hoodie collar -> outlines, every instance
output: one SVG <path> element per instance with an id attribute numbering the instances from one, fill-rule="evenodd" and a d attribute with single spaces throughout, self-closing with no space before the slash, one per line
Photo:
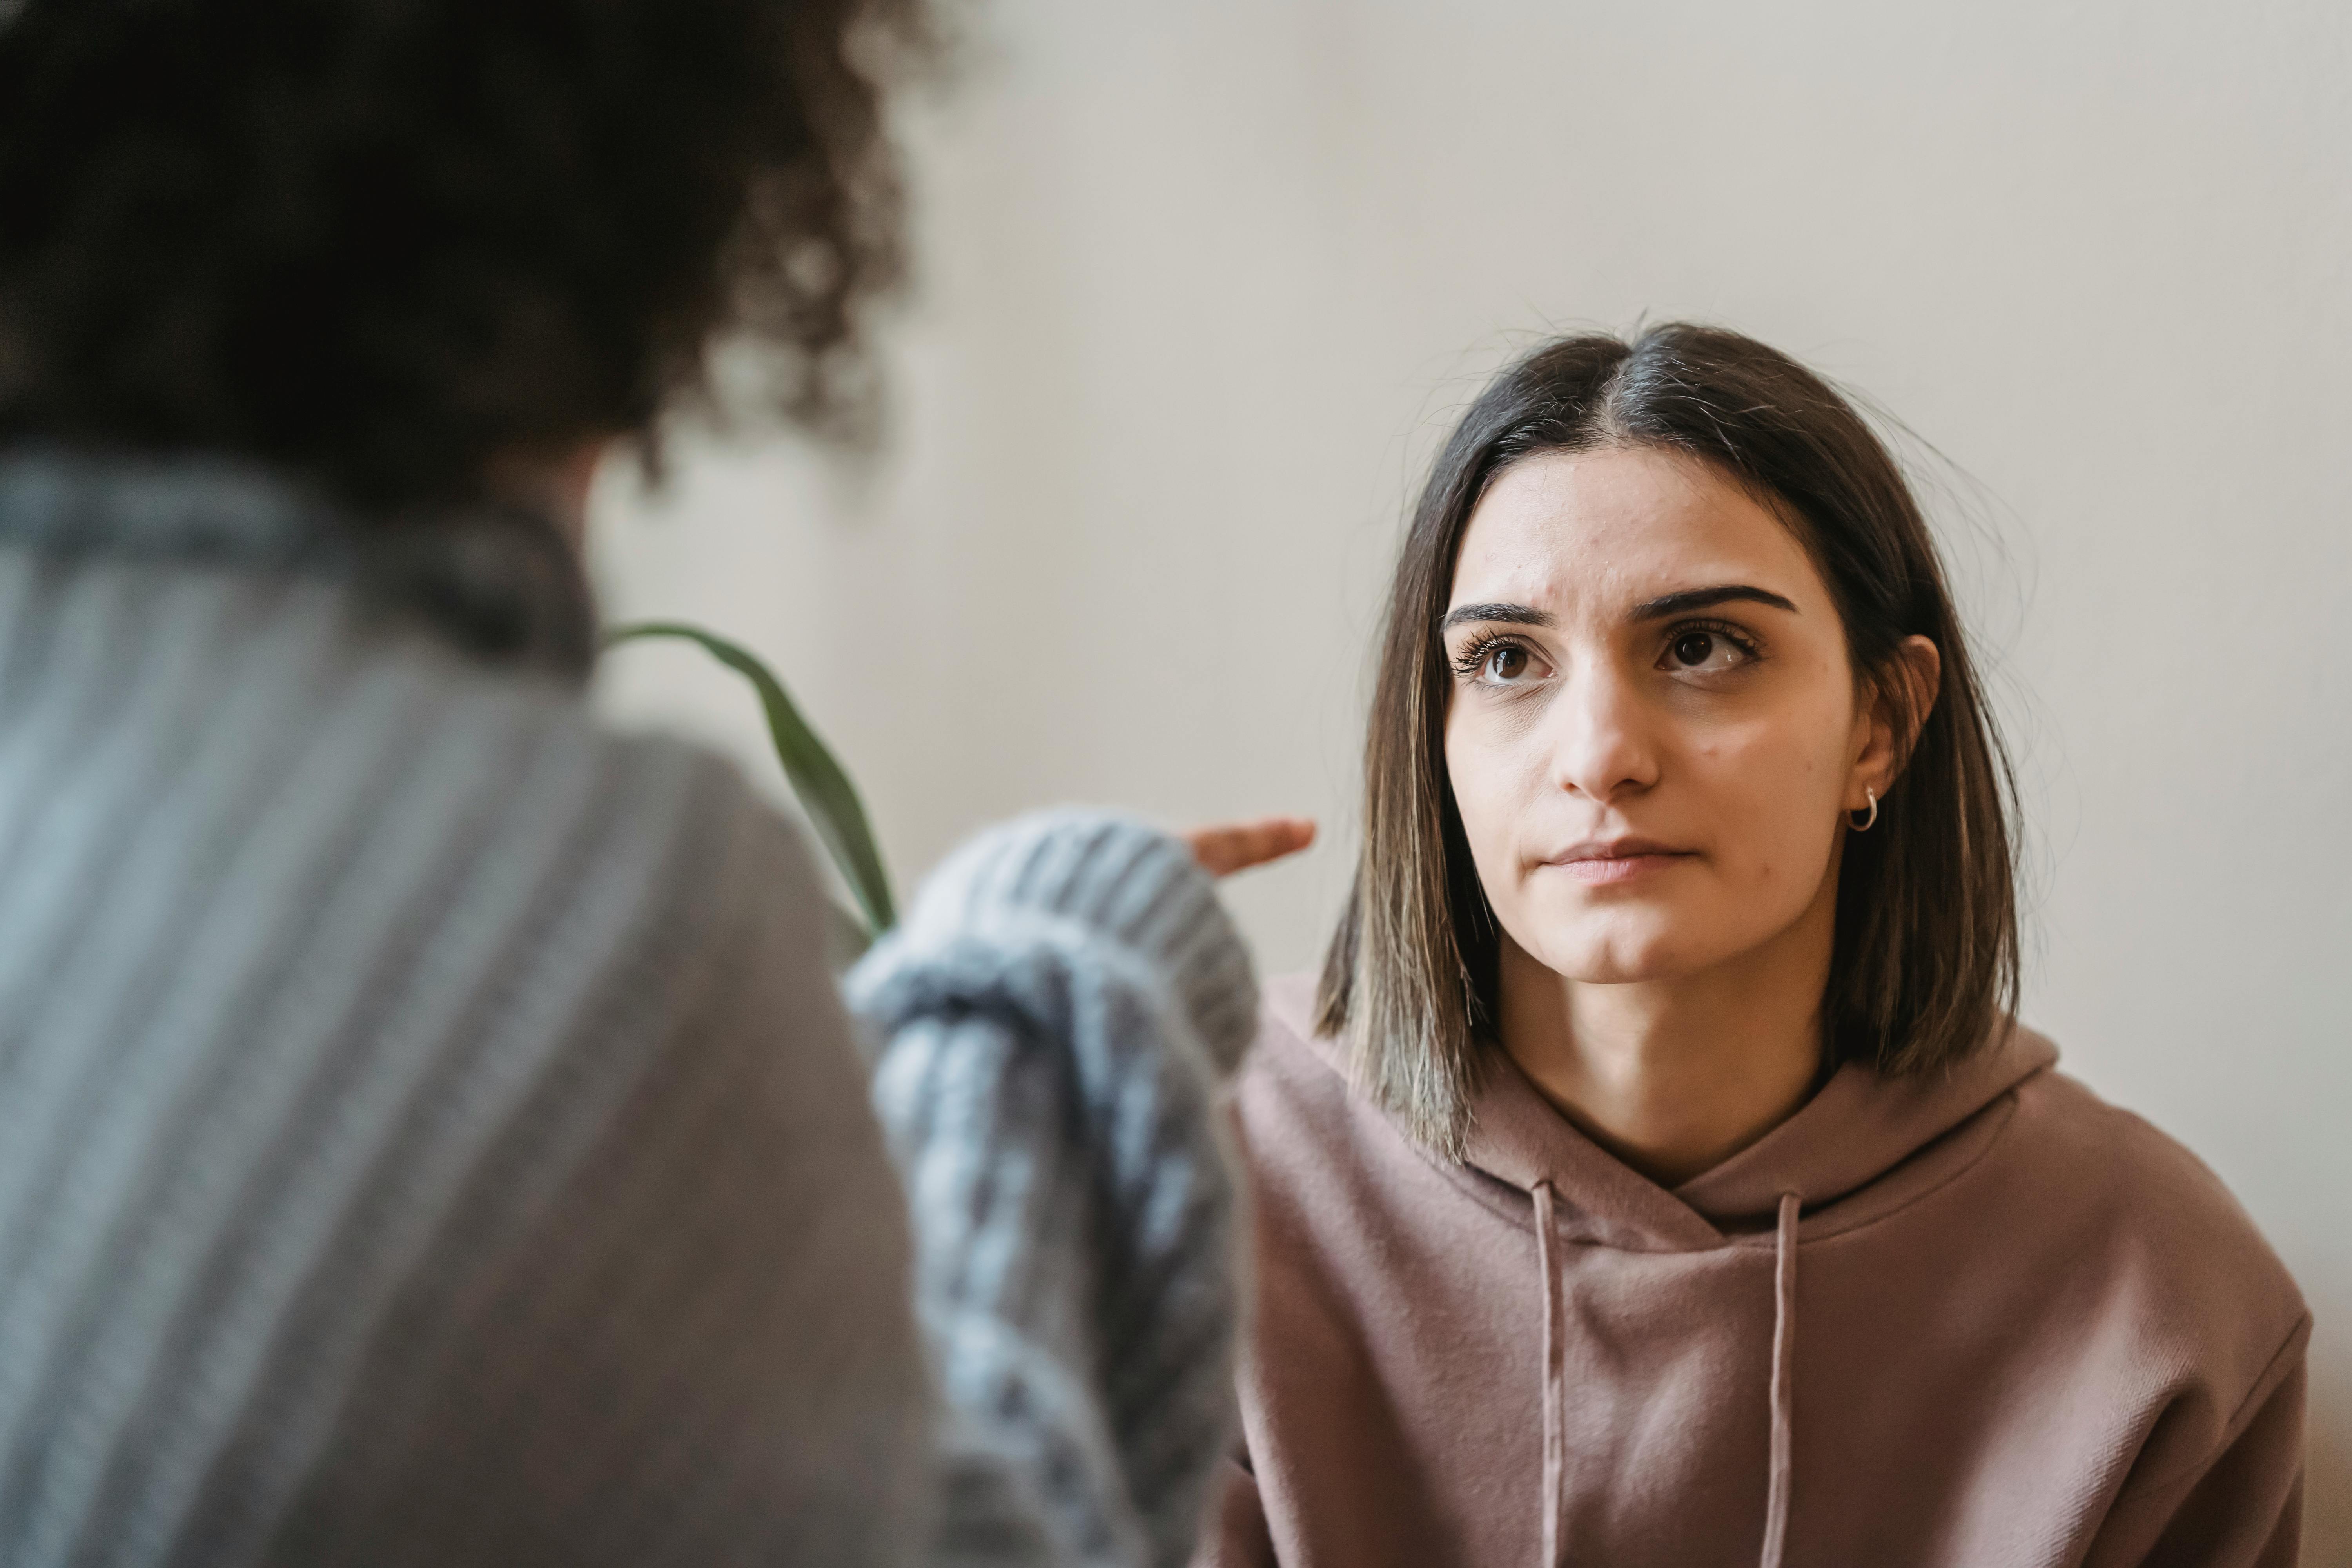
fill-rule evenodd
<path id="1" fill-rule="evenodd" d="M 1543 1097 L 1507 1053 L 1496 1047 L 1475 1104 L 1464 1163 L 1526 1192 L 1549 1184 L 1564 1201 L 1559 1219 L 1575 1238 L 1633 1249 L 1706 1247 L 1721 1241 L 1720 1230 L 1671 1192 L 1633 1169 L 1582 1133 Z"/>
<path id="2" fill-rule="evenodd" d="M 2055 1046 L 2033 1030 L 2011 1024 L 1998 1039 L 1943 1072 L 1893 1078 L 1862 1063 L 1847 1063 L 1795 1114 L 1743 1151 L 1673 1190 L 1658 1185 L 1592 1142 L 1547 1101 L 1507 1055 L 1496 1049 L 1475 1102 L 1465 1164 L 1525 1193 L 1549 1184 L 1559 1196 L 1562 1230 L 1574 1238 L 1636 1250 L 1696 1249 L 1719 1245 L 1726 1234 L 1771 1228 L 1782 1194 L 1798 1194 L 1808 1215 L 1862 1192 L 2058 1060 Z M 1346 1079 L 1345 1051 L 1314 1030 L 1312 978 L 1270 981 L 1265 996 L 1275 1017 Z"/>
<path id="3" fill-rule="evenodd" d="M 1770 1226 L 1781 1194 L 1795 1193 L 1811 1212 L 1857 1193 L 2056 1060 L 2056 1048 L 2044 1037 L 2021 1026 L 2009 1026 L 2000 1037 L 1945 1072 L 1893 1078 L 1862 1063 L 1847 1063 L 1796 1113 L 1741 1152 L 1674 1189 L 1661 1187 L 1594 1143 L 1549 1103 L 1508 1057 L 1499 1049 L 1476 1102 L 1466 1163 L 1526 1191 L 1548 1181 L 1578 1215 L 1576 1228 L 1604 1245 L 1676 1247 L 1710 1246 L 1726 1233 Z"/>
<path id="4" fill-rule="evenodd" d="M 0 544 L 56 554 L 167 560 L 191 566 L 281 572 L 342 581 L 369 607 L 416 621 L 470 656 L 578 680 L 585 678 L 596 647 L 595 610 L 575 552 L 551 521 L 529 511 L 488 502 L 382 521 L 363 521 L 282 474 L 231 458 L 99 454 L 36 447 L 0 452 Z"/>
<path id="5" fill-rule="evenodd" d="M 1890 1078 L 1862 1063 L 1846 1063 L 1797 1113 L 1747 1148 L 1674 1190 L 1680 1200 L 1722 1226 L 1769 1220 L 1780 1193 L 1798 1192 L 1809 1209 L 1825 1205 L 1856 1193 L 2057 1060 L 2055 1045 L 2034 1031 L 2011 1024 L 1995 1039 L 1958 1064 L 1937 1073 Z"/>

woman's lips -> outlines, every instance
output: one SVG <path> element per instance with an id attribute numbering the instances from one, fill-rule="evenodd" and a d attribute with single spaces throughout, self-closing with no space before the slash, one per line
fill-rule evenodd
<path id="1" fill-rule="evenodd" d="M 1604 844 L 1580 844 L 1545 863 L 1587 885 L 1615 885 L 1635 881 L 1691 858 L 1692 853 L 1648 841 L 1625 840 Z"/>

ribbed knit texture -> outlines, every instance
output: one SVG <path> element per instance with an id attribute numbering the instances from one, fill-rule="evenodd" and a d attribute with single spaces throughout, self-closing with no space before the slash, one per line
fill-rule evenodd
<path id="1" fill-rule="evenodd" d="M 906 1179 L 915 1219 L 918 1299 L 950 1408 L 948 1478 L 934 1560 L 979 1566 L 1048 1560 L 1064 1564 L 1181 1564 L 1192 1547 L 1206 1485 L 1232 1432 L 1232 1349 L 1238 1319 L 1236 1185 L 1220 1130 L 1216 1085 L 1249 1043 L 1256 998 L 1246 953 L 1204 875 L 1173 838 L 1115 816 L 1063 812 L 1007 825 L 950 857 L 929 882 L 902 929 L 869 955 L 852 977 L 852 997 L 881 1039 L 874 1097 Z"/>
<path id="2" fill-rule="evenodd" d="M 579 701 L 587 599 L 559 541 L 497 516 L 362 547 L 287 489 L 236 468 L 150 469 L 34 458 L 0 462 L 0 1561 L 16 1568 L 366 1564 L 444 1568 L 906 1563 L 926 1506 L 929 1406 L 911 1309 L 906 1217 L 845 1012 L 823 963 L 823 903 L 798 838 L 722 764 L 680 745 L 601 735 Z"/>

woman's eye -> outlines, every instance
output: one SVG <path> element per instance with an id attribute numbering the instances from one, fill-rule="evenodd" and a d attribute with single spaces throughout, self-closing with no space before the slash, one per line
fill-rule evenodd
<path id="1" fill-rule="evenodd" d="M 1472 645 L 1454 658 L 1454 668 L 1458 678 L 1477 685 L 1493 687 L 1526 685 L 1540 678 L 1545 671 L 1538 656 L 1519 643 L 1496 641 Z"/>
<path id="2" fill-rule="evenodd" d="M 1676 633 L 1668 645 L 1665 664 L 1673 669 L 1703 673 L 1717 673 L 1742 666 L 1753 657 L 1749 650 L 1721 632 L 1695 627 Z"/>
<path id="3" fill-rule="evenodd" d="M 1528 662 L 1526 651 L 1521 648 L 1507 646 L 1496 648 L 1488 654 L 1484 673 L 1490 679 L 1502 681 L 1513 680 L 1525 672 Z"/>

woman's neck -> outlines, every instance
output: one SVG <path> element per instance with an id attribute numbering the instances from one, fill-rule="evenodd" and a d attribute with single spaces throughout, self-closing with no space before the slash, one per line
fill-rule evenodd
<path id="1" fill-rule="evenodd" d="M 601 437 L 549 453 L 516 449 L 500 455 L 489 464 L 485 481 L 491 496 L 541 515 L 554 525 L 576 552 L 583 546 L 589 497 L 598 468 L 614 439 Z"/>
<path id="2" fill-rule="evenodd" d="M 1564 980 L 1504 936 L 1500 967 L 1501 1038 L 1511 1058 L 1550 1103 L 1602 1147 L 1662 1185 L 1676 1186 L 1752 1144 L 1803 1106 L 1819 1077 L 1822 1046 L 1821 1008 L 1831 952 L 1833 905 L 1804 918 L 1765 946 L 1701 973 L 1665 981 L 1602 984 Z"/>

